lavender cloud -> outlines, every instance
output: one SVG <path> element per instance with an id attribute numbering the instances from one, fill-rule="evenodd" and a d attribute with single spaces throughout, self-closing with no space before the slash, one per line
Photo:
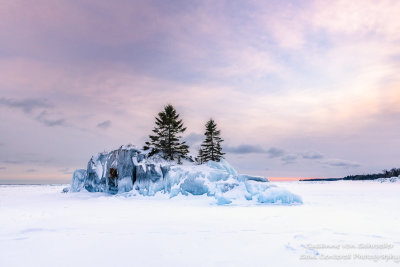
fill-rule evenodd
<path id="1" fill-rule="evenodd" d="M 97 124 L 97 127 L 103 129 L 107 129 L 112 126 L 110 125 L 112 124 L 110 120 L 107 120 L 102 122 Z"/>
<path id="2" fill-rule="evenodd" d="M 313 160 L 320 159 L 324 158 L 324 155 L 318 152 L 308 151 L 306 152 L 305 152 L 301 154 L 302 158 L 307 159 Z"/>
<path id="3" fill-rule="evenodd" d="M 283 164 L 291 164 L 296 163 L 298 156 L 299 155 L 293 154 L 289 154 L 289 155 L 284 156 L 280 159 L 285 163 Z"/>
<path id="4" fill-rule="evenodd" d="M 205 138 L 204 134 L 201 134 L 192 132 L 183 138 L 184 142 L 185 140 L 187 144 L 191 146 L 193 145 L 200 144 Z"/>
<path id="5" fill-rule="evenodd" d="M 224 149 L 225 152 L 239 154 L 259 153 L 267 153 L 267 151 L 260 146 L 258 145 L 243 144 L 235 147 L 226 146 Z"/>
<path id="6" fill-rule="evenodd" d="M 55 119 L 49 118 L 49 115 L 47 111 L 43 111 L 35 117 L 36 120 L 44 125 L 49 127 L 60 126 L 65 126 L 66 124 L 66 119 L 62 118 L 57 118 Z"/>
<path id="7" fill-rule="evenodd" d="M 329 159 L 324 161 L 321 163 L 332 167 L 354 168 L 356 168 L 361 166 L 360 164 L 355 162 L 339 159 Z"/>
<path id="8" fill-rule="evenodd" d="M 238 146 L 226 146 L 224 147 L 224 151 L 228 153 L 239 154 L 264 154 L 268 155 L 269 158 L 277 158 L 283 156 L 286 152 L 282 149 L 274 147 L 268 149 L 264 149 L 262 146 L 258 145 L 244 144 L 242 144 Z"/>
<path id="9" fill-rule="evenodd" d="M 43 99 L 18 99 L 0 98 L 0 105 L 5 106 L 10 108 L 14 108 L 19 109 L 26 113 L 31 113 L 36 110 L 39 109 L 48 108 L 52 106 L 45 100 Z"/>

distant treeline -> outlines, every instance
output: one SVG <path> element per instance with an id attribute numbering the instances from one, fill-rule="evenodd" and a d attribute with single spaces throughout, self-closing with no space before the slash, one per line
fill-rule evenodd
<path id="1" fill-rule="evenodd" d="M 299 181 L 328 181 L 349 180 L 373 180 L 381 178 L 387 178 L 396 177 L 400 176 L 400 168 L 393 168 L 390 170 L 384 170 L 380 173 L 373 174 L 353 175 L 347 176 L 343 178 L 329 178 L 303 179 Z"/>
<path id="2" fill-rule="evenodd" d="M 342 179 L 344 180 L 372 180 L 380 178 L 385 178 L 398 177 L 400 174 L 400 168 L 393 168 L 390 170 L 384 170 L 380 173 L 374 174 L 354 175 L 347 176 Z"/>

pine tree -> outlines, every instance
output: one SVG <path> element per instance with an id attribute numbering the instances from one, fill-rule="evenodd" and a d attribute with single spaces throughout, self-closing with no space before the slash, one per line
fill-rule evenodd
<path id="1" fill-rule="evenodd" d="M 150 156 L 160 152 L 163 154 L 164 159 L 175 160 L 173 159 L 178 158 L 185 157 L 189 151 L 189 147 L 185 143 L 180 141 L 181 137 L 179 134 L 183 133 L 187 129 L 183 126 L 183 122 L 180 118 L 175 109 L 172 105 L 168 104 L 169 105 L 165 106 L 163 111 L 159 112 L 155 122 L 156 126 L 153 130 L 154 135 L 149 135 L 150 141 L 146 142 L 144 148 L 146 150 L 151 149 Z"/>
<path id="2" fill-rule="evenodd" d="M 220 137 L 220 130 L 217 130 L 217 126 L 213 119 L 211 119 L 205 125 L 206 129 L 205 136 L 206 137 L 201 146 L 202 154 L 203 158 L 203 162 L 211 161 L 215 161 L 219 162 L 225 153 L 222 152 L 221 142 L 225 141 Z"/>
<path id="3" fill-rule="evenodd" d="M 205 162 L 204 159 L 204 154 L 203 149 L 199 148 L 198 153 L 198 155 L 195 159 L 198 164 L 203 164 Z"/>

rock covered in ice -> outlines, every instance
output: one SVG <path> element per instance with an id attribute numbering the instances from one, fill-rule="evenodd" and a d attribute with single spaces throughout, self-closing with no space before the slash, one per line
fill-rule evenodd
<path id="1" fill-rule="evenodd" d="M 70 188 L 68 187 L 64 188 L 63 187 L 62 193 L 68 193 L 70 190 Z"/>
<path id="2" fill-rule="evenodd" d="M 253 201 L 260 203 L 279 203 L 283 204 L 302 203 L 301 198 L 269 182 L 267 178 L 240 174 L 225 160 L 218 162 L 210 161 L 204 164 L 198 165 L 189 157 L 182 160 L 182 164 L 172 161 L 165 160 L 159 155 L 149 156 L 147 151 L 129 145 L 110 152 L 99 153 L 91 158 L 88 163 L 87 170 L 76 170 L 73 175 L 71 185 L 71 192 L 78 192 L 84 190 L 91 192 L 104 192 L 112 194 L 131 192 L 146 196 L 154 196 L 162 193 L 174 197 L 178 195 L 204 195 L 215 198 L 218 204 L 223 205 L 242 200 Z"/>
<path id="3" fill-rule="evenodd" d="M 85 183 L 87 179 L 87 174 L 86 170 L 82 169 L 79 169 L 74 171 L 71 183 L 71 186 L 70 191 L 73 192 L 77 192 L 81 191 L 84 187 Z"/>

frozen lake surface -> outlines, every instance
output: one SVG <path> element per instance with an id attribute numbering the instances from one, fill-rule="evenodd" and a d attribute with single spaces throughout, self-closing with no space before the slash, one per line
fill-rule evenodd
<path id="1" fill-rule="evenodd" d="M 395 260 L 400 258 L 400 183 L 339 181 L 335 182 L 280 182 L 281 186 L 302 197 L 304 204 L 291 206 L 269 205 L 239 205 L 217 206 L 214 199 L 203 197 L 179 197 L 168 199 L 161 196 L 153 198 L 147 197 L 107 196 L 101 193 L 60 193 L 66 185 L 0 185 L 0 267 L 20 266 L 204 266 L 400 266 Z"/>

